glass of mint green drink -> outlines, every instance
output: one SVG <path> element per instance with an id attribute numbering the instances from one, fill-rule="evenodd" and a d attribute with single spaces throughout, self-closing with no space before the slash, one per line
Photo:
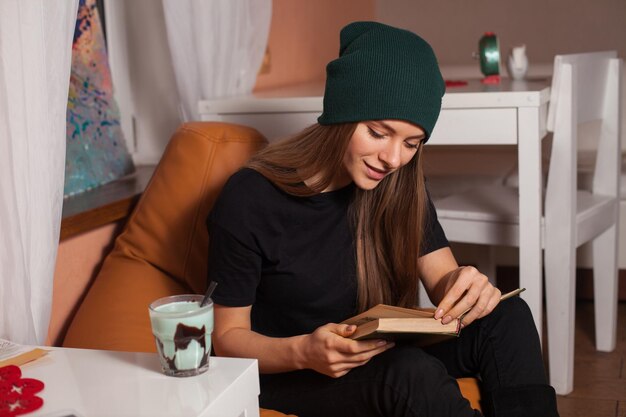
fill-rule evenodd
<path id="1" fill-rule="evenodd" d="M 149 309 L 152 330 L 155 340 L 162 369 L 166 375 L 180 377 L 192 376 L 202 374 L 208 370 L 211 347 L 211 334 L 213 330 L 213 303 L 210 299 L 204 306 L 200 307 L 203 295 L 178 295 L 161 298 L 150 304 Z"/>

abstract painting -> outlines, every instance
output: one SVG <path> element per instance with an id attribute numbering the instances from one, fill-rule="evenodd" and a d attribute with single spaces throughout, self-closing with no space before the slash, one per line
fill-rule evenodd
<path id="1" fill-rule="evenodd" d="M 102 26 L 95 0 L 80 0 L 73 41 L 71 73 L 67 112 L 67 136 L 64 195 L 69 196 L 100 186 L 134 171 L 133 161 L 127 149 L 123 133 L 121 129 L 119 111 L 113 96 L 113 87 Z"/>

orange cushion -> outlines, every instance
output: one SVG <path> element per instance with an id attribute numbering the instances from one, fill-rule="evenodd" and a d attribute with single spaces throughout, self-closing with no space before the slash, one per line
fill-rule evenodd
<path id="1" fill-rule="evenodd" d="M 173 136 L 147 188 L 128 222 L 126 229 L 118 239 L 116 249 L 123 251 L 129 256 L 147 261 L 146 267 L 156 268 L 196 293 L 202 293 L 206 287 L 208 242 L 208 235 L 205 223 L 207 216 L 226 180 L 246 162 L 252 154 L 266 144 L 265 138 L 254 129 L 223 123 L 196 122 L 184 124 Z"/>
<path id="2" fill-rule="evenodd" d="M 105 261 L 99 274 L 74 318 L 64 339 L 63 346 L 67 347 L 123 351 L 156 352 L 156 347 L 150 325 L 148 306 L 152 301 L 165 296 L 189 292 L 187 288 L 183 287 L 178 281 L 171 279 L 155 268 L 149 267 L 141 260 L 126 257 L 115 251 Z"/>
<path id="3" fill-rule="evenodd" d="M 260 408 L 260 417 L 298 417 L 291 414 L 289 415 L 284 414 L 277 411 L 265 409 Z"/>
<path id="4" fill-rule="evenodd" d="M 109 255 L 68 329 L 63 346 L 70 347 L 133 351 L 154 351 L 155 347 L 150 330 L 148 306 L 151 301 L 161 297 L 178 293 L 203 293 L 206 286 L 208 243 L 205 219 L 227 178 L 242 166 L 252 154 L 266 144 L 265 138 L 254 129 L 226 123 L 196 122 L 182 125 L 173 136 L 146 189 Z"/>
<path id="5" fill-rule="evenodd" d="M 476 378 L 458 378 L 457 381 L 459 385 L 462 395 L 469 401 L 472 408 L 474 409 L 481 410 L 480 403 L 481 398 L 479 382 Z"/>

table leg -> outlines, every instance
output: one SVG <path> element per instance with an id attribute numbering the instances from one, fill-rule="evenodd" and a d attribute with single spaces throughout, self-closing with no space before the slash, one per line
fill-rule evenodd
<path id="1" fill-rule="evenodd" d="M 519 187 L 519 258 L 520 286 L 527 289 L 522 295 L 530 307 L 540 338 L 542 337 L 543 308 L 542 303 L 543 296 L 542 283 L 542 249 L 541 228 L 542 206 L 542 181 L 541 158 L 540 109 L 536 107 L 518 108 L 518 128 L 519 132 L 518 153 Z"/>
<path id="2" fill-rule="evenodd" d="M 561 126 L 560 133 L 554 132 L 553 145 L 548 182 L 546 190 L 544 236 L 546 307 L 550 382 L 558 394 L 565 395 L 573 390 L 575 311 L 576 236 L 576 140 L 571 133 L 563 135 L 566 126 Z"/>

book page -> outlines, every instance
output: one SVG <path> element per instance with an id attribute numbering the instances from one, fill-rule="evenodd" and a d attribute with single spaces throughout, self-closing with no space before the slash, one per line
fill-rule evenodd
<path id="1" fill-rule="evenodd" d="M 27 352 L 32 349 L 21 345 L 19 345 L 4 339 L 0 339 L 0 361 L 3 361 L 19 355 L 23 353 Z"/>
<path id="2" fill-rule="evenodd" d="M 48 351 L 41 349 L 28 346 L 20 345 L 4 339 L 0 339 L 0 366 L 11 365 L 18 365 L 18 366 L 36 359 L 46 354 Z"/>
<path id="3" fill-rule="evenodd" d="M 434 312 L 430 309 L 412 309 L 399 307 L 383 304 L 379 304 L 364 312 L 342 322 L 342 323 L 360 325 L 376 319 L 383 318 L 430 318 L 434 317 Z"/>

